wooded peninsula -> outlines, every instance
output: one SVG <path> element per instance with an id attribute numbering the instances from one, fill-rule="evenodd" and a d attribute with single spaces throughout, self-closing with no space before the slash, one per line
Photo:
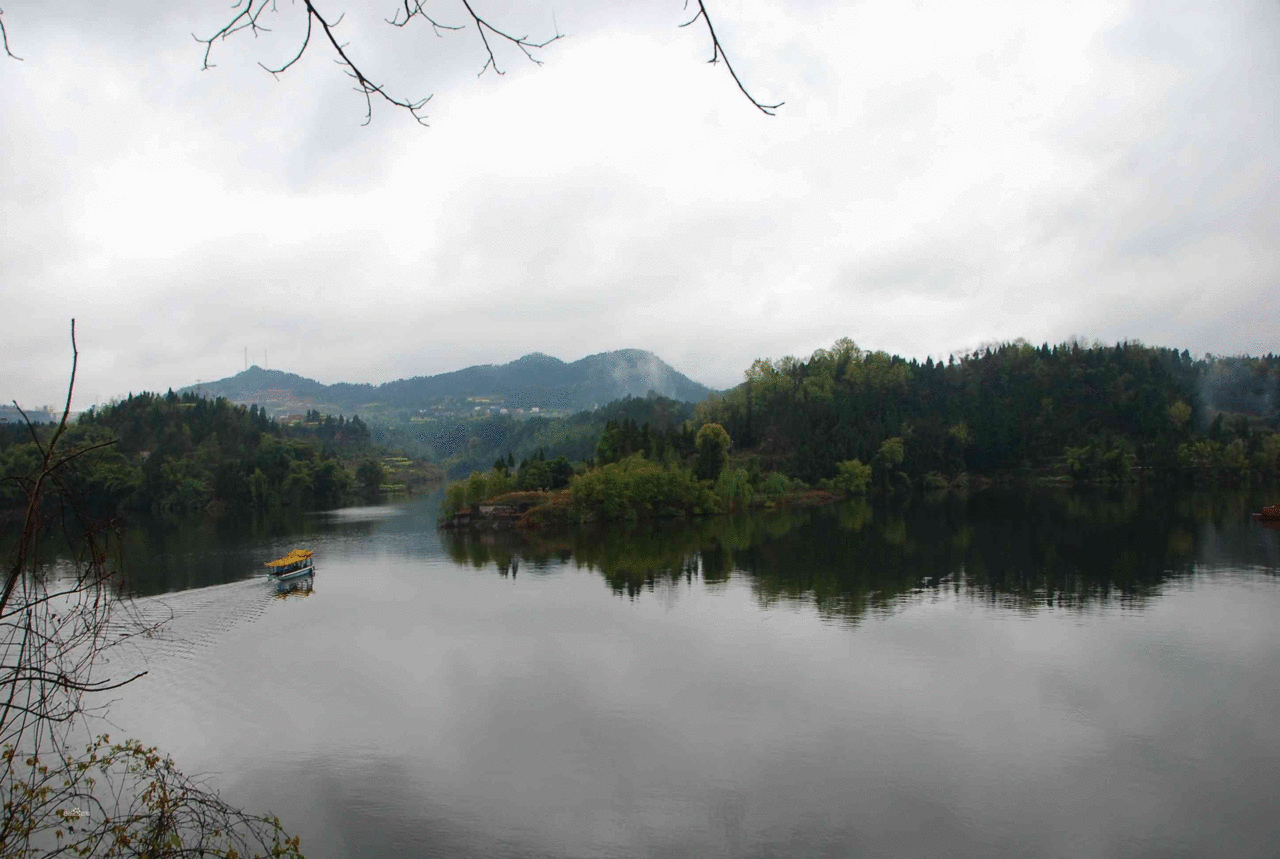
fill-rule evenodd
<path id="1" fill-rule="evenodd" d="M 442 513 L 446 524 L 518 519 L 522 524 L 700 514 L 825 497 L 965 487 L 993 482 L 1087 483 L 1153 482 L 1208 485 L 1275 484 L 1280 476 L 1280 357 L 1193 357 L 1187 352 L 1138 344 L 1033 346 L 1024 342 L 1002 344 L 943 362 L 909 360 L 882 352 L 865 352 L 846 339 L 807 358 L 755 361 L 740 386 L 701 402 L 682 425 L 660 425 L 634 418 L 607 421 L 593 456 L 563 482 L 546 477 L 534 457 L 515 469 L 511 457 L 448 487 Z M 561 489 L 545 499 L 508 493 Z"/>
<path id="2" fill-rule="evenodd" d="M 263 510 L 284 507 L 307 509 L 331 508 L 359 499 L 376 499 L 400 465 L 416 485 L 437 484 L 443 472 L 424 462 L 413 468 L 406 458 L 379 456 L 370 443 L 369 427 L 357 416 L 347 418 L 308 413 L 305 421 L 285 426 L 258 408 L 171 391 L 164 395 L 141 393 L 100 409 L 87 410 L 66 432 L 64 449 L 84 452 L 70 456 L 59 481 L 65 495 L 98 515 L 127 510 L 173 513 L 190 511 Z M 54 425 L 5 424 L 0 435 L 0 465 L 6 478 L 0 485 L 0 506 L 11 508 L 27 503 L 21 479 L 37 470 L 42 456 L 37 440 L 51 433 Z"/>

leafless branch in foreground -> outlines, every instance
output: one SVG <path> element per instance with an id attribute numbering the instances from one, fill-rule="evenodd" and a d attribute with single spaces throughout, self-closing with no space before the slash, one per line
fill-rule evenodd
<path id="1" fill-rule="evenodd" d="M 483 19 L 472 9 L 469 0 L 460 0 L 472 18 L 486 50 L 488 58 L 480 73 L 492 67 L 496 73 L 500 75 L 504 74 L 498 67 L 496 59 L 485 32 L 487 30 L 492 34 L 511 43 L 520 49 L 531 62 L 541 65 L 541 61 L 535 57 L 532 51 L 543 48 L 562 37 L 559 33 L 542 42 L 531 42 L 528 36 L 518 37 L 512 36 L 496 28 L 487 21 Z"/>
<path id="2" fill-rule="evenodd" d="M 767 115 L 774 116 L 777 108 L 785 103 L 764 104 L 751 95 L 732 66 L 715 31 L 714 27 L 705 7 L 703 0 L 697 0 L 698 11 L 693 18 L 678 26 L 687 27 L 701 19 L 705 22 L 712 41 L 713 53 L 709 63 L 715 64 L 722 59 L 738 88 L 755 107 Z M 688 0 L 685 0 L 685 8 L 688 9 Z"/>
<path id="3" fill-rule="evenodd" d="M 276 66 L 258 63 L 264 70 L 277 77 L 295 65 L 309 48 L 316 26 L 337 56 L 335 61 L 354 82 L 354 89 L 365 97 L 366 105 L 365 126 L 371 122 L 374 97 L 394 106 L 407 110 L 419 124 L 427 125 L 424 110 L 432 95 L 414 99 L 391 94 L 384 85 L 373 81 L 353 59 L 347 43 L 340 42 L 334 32 L 342 21 L 342 15 L 330 20 L 318 9 L 319 0 L 300 0 L 307 17 L 306 30 L 299 46 L 290 58 Z M 425 20 L 438 38 L 446 32 L 475 28 L 485 53 L 480 75 L 491 68 L 499 75 L 503 74 L 494 45 L 504 42 L 520 51 L 531 63 L 542 64 L 536 53 L 564 37 L 555 26 L 553 35 L 541 40 L 515 35 L 499 27 L 476 11 L 472 0 L 458 0 L 470 23 L 449 24 L 428 13 L 423 0 L 397 0 L 398 6 L 386 23 L 402 29 L 415 19 Z M 211 60 L 214 44 L 246 31 L 255 37 L 272 32 L 263 22 L 263 14 L 279 12 L 276 0 L 234 0 L 231 18 L 211 36 L 202 37 L 192 34 L 194 39 L 204 46 L 201 68 L 206 70 L 216 67 Z M 733 67 L 708 13 L 704 0 L 693 0 L 697 5 L 697 13 L 680 27 L 687 27 L 700 20 L 705 23 L 712 45 L 711 65 L 723 61 L 738 89 L 760 112 L 772 116 L 783 103 L 767 104 L 753 97 Z M 2 9 L 0 11 L 0 44 L 9 58 L 22 60 L 10 50 Z M 685 0 L 686 11 L 691 0 Z"/>
<path id="4" fill-rule="evenodd" d="M 553 35 L 544 39 L 534 39 L 527 35 L 518 36 L 499 27 L 476 10 L 473 0 L 457 0 L 470 22 L 449 23 L 429 13 L 423 0 L 399 0 L 393 16 L 384 20 L 394 27 L 403 28 L 416 18 L 425 21 L 437 36 L 474 27 L 480 38 L 484 59 L 479 75 L 491 69 L 499 75 L 504 75 L 494 45 L 504 42 L 520 51 L 531 63 L 542 64 L 537 52 L 565 37 L 556 27 Z M 366 104 L 365 125 L 371 121 L 374 97 L 406 110 L 421 124 L 428 125 L 423 110 L 432 96 L 416 99 L 404 98 L 390 94 L 383 85 L 372 81 L 350 55 L 347 44 L 339 41 L 334 32 L 343 18 L 328 20 L 317 7 L 318 0 L 302 0 L 307 16 L 307 28 L 297 51 L 288 60 L 277 66 L 260 65 L 274 76 L 280 75 L 300 60 L 309 47 L 316 24 L 337 56 L 336 61 L 355 82 L 355 90 L 365 96 Z M 192 36 L 205 47 L 202 68 L 211 69 L 210 55 L 214 43 L 247 30 L 255 36 L 271 31 L 261 21 L 263 13 L 277 11 L 275 0 L 238 0 L 232 7 L 234 14 L 222 28 L 207 38 Z M 694 17 L 680 26 L 687 27 L 700 19 L 705 22 L 714 49 L 709 63 L 715 64 L 723 60 L 738 88 L 755 107 L 770 116 L 783 103 L 765 104 L 751 95 L 732 66 L 702 0 L 696 0 L 698 9 Z"/>
<path id="5" fill-rule="evenodd" d="M 348 45 L 339 41 L 335 32 L 343 17 L 328 20 L 312 0 L 302 0 L 307 16 L 307 28 L 299 48 L 290 59 L 275 67 L 259 64 L 274 76 L 280 75 L 300 60 L 309 46 L 316 25 L 338 57 L 336 61 L 355 82 L 355 90 L 363 95 L 366 101 L 365 126 L 371 121 L 374 97 L 379 98 L 393 106 L 405 109 L 421 124 L 427 124 L 423 109 L 433 96 L 416 99 L 404 98 L 390 94 L 383 85 L 372 81 L 348 53 Z M 207 38 L 192 36 L 205 46 L 202 69 L 213 68 L 210 57 L 214 43 L 246 30 L 255 36 L 271 31 L 260 21 L 264 12 L 277 12 L 275 0 L 239 0 L 233 7 L 234 15 L 222 28 Z M 543 41 L 532 40 L 527 36 L 514 36 L 495 26 L 475 11 L 468 0 L 460 0 L 479 35 L 487 57 L 480 74 L 490 68 L 502 75 L 490 37 L 508 42 L 520 50 L 532 62 L 541 64 L 534 52 L 563 37 L 558 33 Z M 445 31 L 461 31 L 466 25 L 445 24 L 428 14 L 420 0 L 401 0 L 401 6 L 387 22 L 401 29 L 418 17 L 429 24 L 438 37 Z"/>
<path id="6" fill-rule="evenodd" d="M 261 67 L 274 76 L 278 76 L 299 61 L 310 44 L 313 32 L 313 23 L 319 25 L 321 31 L 338 56 L 337 62 L 355 82 L 355 90 L 364 95 L 366 102 L 366 116 L 363 124 L 367 125 L 371 120 L 374 95 L 397 107 L 405 109 L 421 124 L 426 125 L 425 117 L 421 112 L 432 96 L 414 100 L 399 98 L 389 94 L 383 86 L 370 80 L 348 55 L 345 43 L 340 43 L 333 31 L 341 23 L 342 15 L 332 21 L 327 20 L 310 0 L 303 0 L 307 15 L 307 29 L 301 44 L 294 55 L 281 65 L 274 67 L 259 63 Z M 206 46 L 201 69 L 206 70 L 214 67 L 210 57 L 214 43 L 246 30 L 257 36 L 261 33 L 268 33 L 271 29 L 261 24 L 261 17 L 266 11 L 277 12 L 275 0 L 238 0 L 232 7 L 234 15 L 222 28 L 206 39 L 193 34 L 193 39 Z"/>
<path id="7" fill-rule="evenodd" d="M 7 36 L 7 31 L 4 24 L 3 17 L 4 14 L 3 9 L 0 9 L 0 41 L 7 56 L 20 62 L 22 58 L 14 54 L 10 48 Z"/>
<path id="8" fill-rule="evenodd" d="M 386 19 L 388 23 L 400 28 L 404 27 L 415 17 L 420 17 L 428 21 L 433 28 L 437 37 L 442 36 L 441 30 L 455 31 L 465 29 L 462 25 L 453 26 L 442 24 L 427 14 L 419 0 L 403 0 L 404 18 L 400 19 L 400 10 L 397 10 L 392 19 Z"/>
<path id="9" fill-rule="evenodd" d="M 104 442 L 71 447 L 67 431 L 78 359 L 73 319 L 71 331 L 73 362 L 66 403 L 60 421 L 45 437 L 27 420 L 36 453 L 34 464 L 3 479 L 22 488 L 21 532 L 5 540 L 3 586 L 0 590 L 0 808 L 0 858 L 61 855 L 180 857 L 191 856 L 300 857 L 299 839 L 286 836 L 277 818 L 249 814 L 228 805 L 202 782 L 184 775 L 169 758 L 135 740 L 113 743 L 105 736 L 91 738 L 89 717 L 106 709 L 91 697 L 128 685 L 146 672 L 128 671 L 117 677 L 101 676 L 106 654 L 137 637 L 157 635 L 166 620 L 146 619 L 120 591 L 120 560 L 108 557 L 111 523 L 101 523 L 83 510 L 72 470 L 77 457 L 103 448 Z M 42 543 L 58 531 L 76 559 L 70 564 L 48 565 Z"/>

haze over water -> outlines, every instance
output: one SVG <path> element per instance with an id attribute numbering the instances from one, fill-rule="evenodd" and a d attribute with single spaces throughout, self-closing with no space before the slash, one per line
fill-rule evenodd
<path id="1" fill-rule="evenodd" d="M 1248 521 L 1259 500 L 1235 494 L 1127 497 L 977 493 L 966 501 L 847 507 L 520 537 L 438 534 L 431 500 L 248 526 L 138 527 L 124 543 L 138 584 L 175 613 L 170 638 L 146 644 L 147 675 L 111 711 L 115 730 L 169 750 L 187 772 L 204 772 L 233 802 L 279 814 L 310 856 L 1267 856 L 1280 839 L 1273 798 L 1280 792 L 1280 534 Z M 319 571 L 311 594 L 279 599 L 258 575 L 262 562 L 296 545 L 315 548 Z"/>

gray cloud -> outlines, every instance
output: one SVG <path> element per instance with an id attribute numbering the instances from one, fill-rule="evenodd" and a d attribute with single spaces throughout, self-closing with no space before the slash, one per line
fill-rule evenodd
<path id="1" fill-rule="evenodd" d="M 202 72 L 191 31 L 210 32 L 226 11 L 133 0 L 92 21 L 68 7 L 6 4 L 6 25 L 23 63 L 0 62 L 0 141 L 9 167 L 0 178 L 0 313 L 6 321 L 4 395 L 28 404 L 56 401 L 68 364 L 66 319 L 79 318 L 83 400 L 222 377 L 268 349 L 272 366 L 327 381 L 374 382 L 545 352 L 570 360 L 601 349 L 643 347 L 716 388 L 735 383 L 754 358 L 808 352 L 848 335 L 864 346 L 924 357 L 996 339 L 1132 338 L 1204 352 L 1274 351 L 1274 328 L 1257 308 L 1275 289 L 1280 268 L 1273 237 L 1280 232 L 1279 14 L 1273 3 L 1018 4 L 749 3 L 712 10 L 739 70 L 758 95 L 789 102 L 773 120 L 752 111 L 720 68 L 707 68 L 705 33 L 677 29 L 680 9 L 578 0 L 554 7 L 564 38 L 537 67 L 503 55 L 504 77 L 474 75 L 483 59 L 473 34 L 401 33 L 352 8 L 344 28 L 375 75 L 406 94 L 436 93 L 428 131 L 377 105 L 371 127 L 360 127 L 364 104 L 320 50 L 276 82 L 254 65 L 286 55 L 294 20 L 283 5 L 275 37 L 219 44 L 213 70 Z M 492 10 L 532 33 L 549 26 L 549 7 L 511 3 Z"/>

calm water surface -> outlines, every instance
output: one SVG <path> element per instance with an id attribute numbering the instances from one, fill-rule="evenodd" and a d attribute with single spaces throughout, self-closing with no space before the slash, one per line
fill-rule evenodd
<path id="1" fill-rule="evenodd" d="M 970 498 L 881 509 L 861 505 L 674 525 L 486 539 L 437 534 L 432 500 L 266 523 L 137 526 L 124 545 L 146 611 L 174 613 L 171 634 L 122 659 L 146 662 L 151 674 L 124 692 L 111 717 L 118 730 L 168 749 L 188 772 L 206 772 L 228 799 L 280 815 L 310 856 L 588 857 L 1029 856 L 1059 857 L 1274 856 L 1280 843 L 1280 535 L 1247 519 L 1263 500 L 1238 496 L 1097 497 L 977 494 Z M 278 600 L 260 575 L 261 563 L 298 545 L 316 549 L 318 573 L 312 593 Z"/>

